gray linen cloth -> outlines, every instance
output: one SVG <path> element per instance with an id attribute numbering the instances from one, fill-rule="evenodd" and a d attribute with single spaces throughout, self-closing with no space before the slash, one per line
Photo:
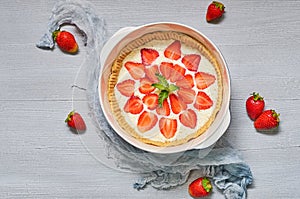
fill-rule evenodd
<path id="1" fill-rule="evenodd" d="M 87 97 L 90 109 L 90 116 L 97 128 L 97 133 L 101 139 L 105 141 L 109 158 L 114 158 L 116 162 L 117 167 L 133 172 L 140 172 L 141 178 L 134 183 L 133 188 L 140 190 L 150 185 L 155 188 L 160 189 L 169 189 L 184 184 L 187 180 L 191 171 L 195 170 L 204 176 L 210 177 L 213 181 L 215 186 L 223 191 L 225 198 L 231 199 L 246 198 L 247 186 L 251 184 L 253 179 L 251 171 L 249 167 L 243 160 L 237 150 L 231 147 L 225 138 L 221 138 L 217 143 L 206 149 L 196 150 L 196 149 L 174 154 L 157 154 L 144 151 L 137 148 L 129 144 L 116 134 L 105 119 L 99 102 L 98 91 L 98 82 L 100 66 L 100 52 L 107 39 L 105 19 L 97 16 L 92 4 L 86 1 L 74 0 L 74 1 L 67 0 L 57 2 L 54 7 L 48 24 L 47 31 L 37 43 L 36 46 L 45 49 L 51 49 L 55 46 L 52 37 L 52 32 L 59 29 L 65 24 L 72 24 L 77 26 L 80 31 L 84 34 L 84 40 L 87 50 L 87 55 L 84 65 L 88 71 Z"/>

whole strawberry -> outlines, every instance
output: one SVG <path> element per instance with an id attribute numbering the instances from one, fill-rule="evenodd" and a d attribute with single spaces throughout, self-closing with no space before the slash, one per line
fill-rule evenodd
<path id="1" fill-rule="evenodd" d="M 253 92 L 253 93 L 246 101 L 246 109 L 249 117 L 253 120 L 257 119 L 258 116 L 263 112 L 265 105 L 265 103 L 263 97 L 260 96 L 259 93 L 257 93 Z"/>
<path id="2" fill-rule="evenodd" d="M 260 131 L 269 130 L 273 129 L 279 126 L 279 121 L 280 123 L 279 115 L 281 114 L 276 113 L 275 110 L 266 110 L 255 120 L 254 125 L 255 128 Z"/>
<path id="3" fill-rule="evenodd" d="M 225 7 L 222 3 L 215 1 L 214 1 L 208 6 L 207 10 L 206 17 L 207 22 L 210 22 L 221 17 L 225 11 Z"/>
<path id="4" fill-rule="evenodd" d="M 62 51 L 72 54 L 73 54 L 77 53 L 78 49 L 78 45 L 74 37 L 70 32 L 57 30 L 52 33 L 52 35 L 54 40 Z"/>
<path id="5" fill-rule="evenodd" d="M 74 111 L 71 111 L 68 115 L 65 121 L 68 125 L 70 127 L 77 131 L 82 132 L 86 130 L 86 125 L 81 115 L 78 113 Z"/>
<path id="6" fill-rule="evenodd" d="M 210 193 L 212 189 L 212 186 L 209 179 L 205 177 L 202 177 L 195 180 L 189 185 L 189 189 L 188 190 L 190 195 L 195 198 L 208 196 Z"/>

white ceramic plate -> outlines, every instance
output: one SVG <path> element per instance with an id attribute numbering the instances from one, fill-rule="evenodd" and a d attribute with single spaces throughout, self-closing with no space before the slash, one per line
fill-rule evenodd
<path id="1" fill-rule="evenodd" d="M 126 27 L 121 29 L 117 32 L 107 41 L 102 50 L 100 57 L 101 65 L 99 83 L 99 95 L 101 105 L 106 118 L 114 130 L 126 141 L 134 146 L 146 151 L 157 153 L 175 153 L 193 149 L 204 149 L 214 144 L 224 133 L 228 127 L 230 120 L 229 104 L 230 100 L 230 78 L 228 69 L 225 61 L 221 53 L 211 40 L 210 40 L 200 32 L 192 28 L 182 24 L 166 22 L 162 22 L 158 23 L 154 23 L 136 27 Z M 122 48 L 127 44 L 137 38 L 145 34 L 156 31 L 169 31 L 171 30 L 184 33 L 193 37 L 198 40 L 206 46 L 216 58 L 220 65 L 223 79 L 223 99 L 221 108 L 216 117 L 215 120 L 207 131 L 198 137 L 182 145 L 166 147 L 160 147 L 147 144 L 139 141 L 123 130 L 118 124 L 111 112 L 109 103 L 106 95 L 107 91 L 107 85 L 112 63 Z"/>

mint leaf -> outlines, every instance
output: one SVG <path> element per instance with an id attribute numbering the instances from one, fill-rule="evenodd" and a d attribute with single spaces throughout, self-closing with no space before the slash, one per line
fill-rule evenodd
<path id="1" fill-rule="evenodd" d="M 166 88 L 166 87 L 159 83 L 153 83 L 152 86 L 160 90 L 165 90 Z"/>
<path id="2" fill-rule="evenodd" d="M 159 101 L 159 106 L 162 107 L 162 105 L 165 99 L 167 99 L 169 95 L 169 92 L 166 90 L 162 90 L 159 94 L 158 103 Z"/>
<path id="3" fill-rule="evenodd" d="M 171 86 L 170 84 L 168 88 L 169 92 L 171 92 L 175 91 L 179 89 L 179 87 L 173 84 L 171 84 Z"/>
<path id="4" fill-rule="evenodd" d="M 168 82 L 165 78 L 165 77 L 158 73 L 154 74 L 156 75 L 158 79 L 160 84 L 167 88 L 169 86 Z"/>
<path id="5" fill-rule="evenodd" d="M 179 87 L 173 84 L 169 84 L 165 77 L 162 75 L 158 73 L 154 74 L 156 75 L 159 81 L 160 82 L 154 83 L 153 82 L 152 86 L 160 90 L 159 95 L 159 100 L 158 98 L 159 105 L 161 108 L 165 99 L 167 99 L 170 93 L 175 91 L 179 89 Z"/>

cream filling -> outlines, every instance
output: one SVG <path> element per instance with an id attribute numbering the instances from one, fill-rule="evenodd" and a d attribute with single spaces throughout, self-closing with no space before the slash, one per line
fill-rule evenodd
<path id="1" fill-rule="evenodd" d="M 214 102 L 212 107 L 208 109 L 204 110 L 198 110 L 194 108 L 193 103 L 187 105 L 187 109 L 193 109 L 197 115 L 197 123 L 196 128 L 192 129 L 181 124 L 179 120 L 179 114 L 174 114 L 171 109 L 171 114 L 166 117 L 177 119 L 177 131 L 174 137 L 167 139 L 160 133 L 159 126 L 159 119 L 164 116 L 157 115 L 158 121 L 155 127 L 148 131 L 143 133 L 139 131 L 137 127 L 138 119 L 140 114 L 136 114 L 136 115 L 124 112 L 123 108 L 129 97 L 123 96 L 115 87 L 115 95 L 121 109 L 121 113 L 124 118 L 129 125 L 143 138 L 149 139 L 153 141 L 159 141 L 161 142 L 178 140 L 186 138 L 187 136 L 196 132 L 200 128 L 208 121 L 214 110 L 216 105 L 215 103 L 218 97 L 218 86 L 217 80 L 207 88 L 201 91 L 205 92 L 212 100 Z M 154 49 L 158 51 L 160 56 L 151 64 L 159 66 L 161 62 L 171 62 L 174 64 L 178 64 L 185 68 L 181 62 L 181 58 L 176 61 L 165 58 L 163 53 L 167 46 L 171 44 L 175 40 L 158 41 L 154 40 L 136 49 L 129 54 L 123 61 L 123 65 L 120 71 L 118 79 L 118 83 L 123 81 L 127 79 L 132 79 L 131 75 L 128 72 L 124 65 L 128 61 L 138 62 L 142 63 L 140 51 L 143 48 L 149 48 Z M 213 75 L 217 78 L 217 74 L 214 67 L 204 55 L 203 55 L 196 49 L 191 48 L 182 43 L 181 44 L 181 49 L 182 57 L 187 54 L 201 54 L 201 60 L 199 66 L 198 71 L 205 72 Z M 139 92 L 139 81 L 136 80 L 134 96 L 138 96 L 142 99 L 144 95 Z M 155 110 L 151 111 L 144 105 L 144 110 L 157 114 Z M 186 74 L 191 74 L 194 78 L 194 73 L 186 69 Z M 195 83 L 194 89 L 197 96 L 198 90 Z"/>

